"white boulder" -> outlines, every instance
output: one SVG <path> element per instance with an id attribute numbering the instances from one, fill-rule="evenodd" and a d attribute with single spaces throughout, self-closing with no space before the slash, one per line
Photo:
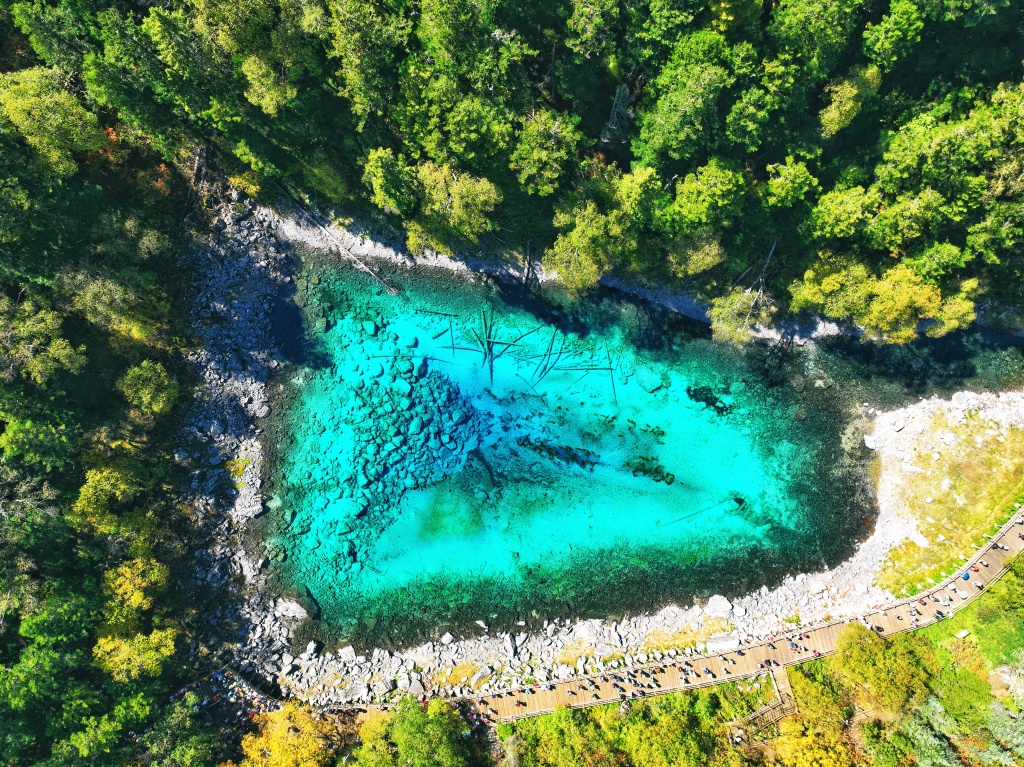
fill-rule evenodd
<path id="1" fill-rule="evenodd" d="M 732 604 L 723 596 L 715 594 L 710 598 L 704 610 L 705 614 L 711 617 L 722 618 L 728 618 L 732 612 Z"/>

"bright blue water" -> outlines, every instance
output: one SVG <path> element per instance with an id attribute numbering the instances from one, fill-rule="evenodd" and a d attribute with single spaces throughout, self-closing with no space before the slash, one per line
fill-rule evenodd
<path id="1" fill-rule="evenodd" d="M 846 428 L 864 387 L 847 379 L 889 364 L 853 347 L 805 351 L 724 348 L 637 304 L 609 295 L 587 303 L 572 316 L 543 301 L 521 301 L 499 289 L 448 274 L 397 272 L 400 295 L 391 297 L 362 272 L 319 266 L 302 294 L 314 342 L 308 366 L 292 372 L 272 483 L 278 582 L 313 598 L 322 610 L 324 631 L 368 641 L 401 642 L 444 627 L 470 626 L 473 621 L 623 613 L 698 594 L 755 588 L 788 572 L 824 566 L 846 556 L 872 514 L 859 437 Z M 899 400 L 914 384 L 886 376 L 872 394 Z M 1014 350 L 993 370 L 1011 368 L 1020 355 Z M 936 366 L 923 363 L 925 384 Z"/>

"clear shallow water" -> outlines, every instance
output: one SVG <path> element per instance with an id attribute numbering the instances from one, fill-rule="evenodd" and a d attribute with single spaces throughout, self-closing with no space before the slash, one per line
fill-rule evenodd
<path id="1" fill-rule="evenodd" d="M 403 643 L 446 627 L 467 628 L 476 620 L 507 622 L 565 615 L 617 615 L 696 595 L 752 589 L 792 572 L 839 562 L 865 533 L 872 511 L 858 434 L 847 429 L 854 403 L 869 395 L 899 401 L 919 386 L 933 389 L 936 369 L 958 385 L 969 371 L 943 363 L 875 360 L 857 345 L 782 353 L 761 347 L 741 352 L 714 344 L 683 322 L 610 294 L 588 303 L 574 317 L 543 301 L 520 302 L 517 296 L 452 274 L 396 272 L 400 295 L 391 297 L 364 273 L 320 266 L 299 288 L 312 338 L 306 365 L 289 374 L 287 414 L 279 425 L 269 529 L 279 585 L 316 600 L 325 632 L 367 643 Z M 888 366 L 904 371 L 905 381 L 884 372 Z M 990 364 L 1002 372 L 1017 358 Z"/>

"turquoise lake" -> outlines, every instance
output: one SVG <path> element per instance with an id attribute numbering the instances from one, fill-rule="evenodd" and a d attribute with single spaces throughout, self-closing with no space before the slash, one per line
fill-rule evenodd
<path id="1" fill-rule="evenodd" d="M 775 582 L 785 574 L 836 564 L 869 532 L 873 516 L 868 453 L 852 423 L 861 404 L 896 405 L 918 394 L 965 385 L 996 387 L 1021 374 L 1021 352 L 973 340 L 940 347 L 882 352 L 847 339 L 800 348 L 759 344 L 742 351 L 711 342 L 703 327 L 609 292 L 572 307 L 553 296 L 526 296 L 521 289 L 430 270 L 393 270 L 387 279 L 399 289 L 394 296 L 361 271 L 319 263 L 299 276 L 297 294 L 307 333 L 305 357 L 282 377 L 284 414 L 275 427 L 267 527 L 274 582 L 318 605 L 322 633 L 366 643 L 400 644 L 450 629 L 471 632 L 475 621 L 532 623 L 556 616 L 613 616 L 718 592 L 732 594 Z"/>

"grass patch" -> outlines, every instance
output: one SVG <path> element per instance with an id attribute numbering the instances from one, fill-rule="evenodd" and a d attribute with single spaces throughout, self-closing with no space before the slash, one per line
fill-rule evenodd
<path id="1" fill-rule="evenodd" d="M 581 657 L 594 655 L 594 647 L 581 640 L 575 640 L 564 647 L 555 655 L 553 665 L 562 664 L 575 667 L 578 659 Z"/>
<path id="2" fill-rule="evenodd" d="M 225 463 L 225 467 L 231 476 L 236 479 L 241 478 L 250 464 L 251 464 L 251 460 L 247 457 L 241 457 L 239 458 L 230 460 Z"/>
<path id="3" fill-rule="evenodd" d="M 669 649 L 679 649 L 687 647 L 694 647 L 716 634 L 724 633 L 730 631 L 731 625 L 727 619 L 717 618 L 706 618 L 699 628 L 687 627 L 672 632 L 659 629 L 651 631 L 640 646 L 638 652 L 649 654 L 655 651 L 665 652 Z"/>
<path id="4" fill-rule="evenodd" d="M 1019 612 L 1011 607 L 1021 600 L 1024 588 L 1021 578 L 1012 570 L 993 584 L 977 599 L 959 611 L 951 618 L 923 628 L 920 633 L 934 644 L 945 656 L 944 660 L 977 673 L 990 670 L 1009 661 L 1015 650 L 1024 646 L 1024 626 Z M 1018 557 L 1014 564 L 1015 571 L 1024 569 L 1024 562 Z M 970 632 L 968 637 L 958 640 L 955 635 L 964 629 Z"/>
<path id="5" fill-rule="evenodd" d="M 232 479 L 235 490 L 240 491 L 244 486 L 244 481 L 241 479 L 252 462 L 250 458 L 246 456 L 241 457 L 227 461 L 225 467 Z"/>
<path id="6" fill-rule="evenodd" d="M 1014 428 L 1002 429 L 970 412 L 964 424 L 952 423 L 942 414 L 935 416 L 923 434 L 917 436 L 900 482 L 901 498 L 927 544 L 907 540 L 892 550 L 876 581 L 893 594 L 914 594 L 940 580 L 973 554 L 985 540 L 984 536 L 997 530 L 1014 510 L 1013 504 L 1024 499 L 1024 431 Z M 950 432 L 957 438 L 949 447 L 939 437 Z"/>
<path id="7" fill-rule="evenodd" d="M 453 667 L 439 670 L 430 675 L 429 681 L 436 687 L 447 685 L 467 685 L 472 678 L 482 667 L 478 664 L 463 662 Z M 485 677 L 472 686 L 476 691 L 491 677 Z"/>
<path id="8" fill-rule="evenodd" d="M 760 679 L 749 682 L 732 682 L 721 685 L 716 689 L 721 706 L 718 712 L 718 718 L 722 721 L 733 721 L 744 717 L 768 705 L 775 703 L 777 699 L 771 674 L 766 673 L 764 679 Z"/>

